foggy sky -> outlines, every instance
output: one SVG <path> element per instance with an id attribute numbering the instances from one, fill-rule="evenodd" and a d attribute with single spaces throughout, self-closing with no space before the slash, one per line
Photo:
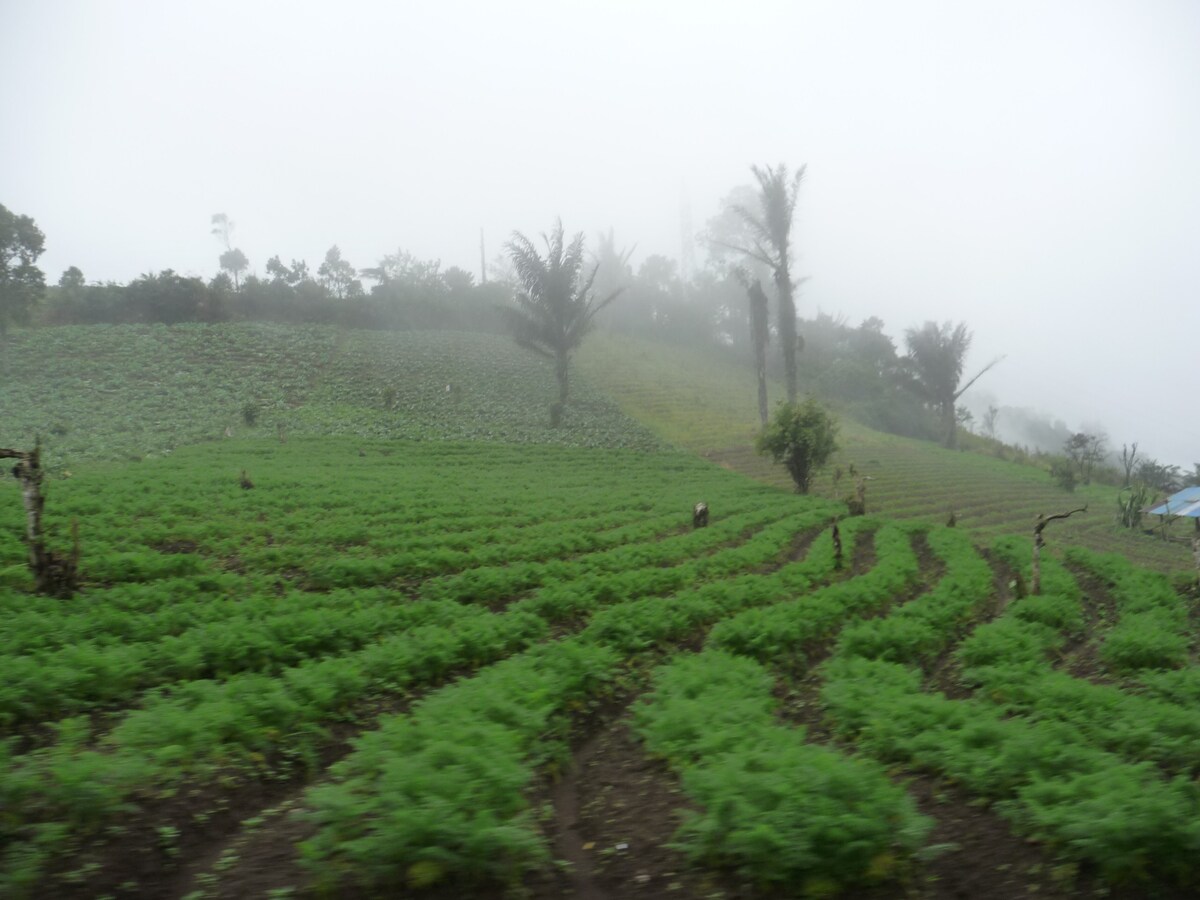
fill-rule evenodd
<path id="1" fill-rule="evenodd" d="M 514 229 L 537 235 L 561 215 L 568 232 L 614 228 L 618 246 L 637 245 L 634 266 L 652 252 L 679 258 L 684 200 L 697 233 L 729 189 L 750 181 L 749 164 L 807 164 L 795 231 L 800 314 L 878 315 L 902 349 L 903 330 L 929 320 L 965 320 L 976 334 L 969 371 L 1002 353 L 1008 358 L 978 384 L 1001 404 L 1041 408 L 1073 426 L 1100 421 L 1116 445 L 1134 440 L 1158 459 L 1189 466 L 1200 458 L 1196 395 L 1200 304 L 1200 4 L 1188 0 L 944 2 L 338 2 L 0 2 L 0 204 L 35 219 L 48 238 L 41 266 L 52 284 L 72 264 L 90 280 L 125 280 L 166 268 L 211 278 L 222 248 L 209 233 L 210 215 L 222 211 L 237 223 L 233 238 L 260 274 L 269 256 L 306 259 L 314 270 L 334 242 L 360 268 L 399 248 L 478 273 L 480 227 L 491 260 Z"/>

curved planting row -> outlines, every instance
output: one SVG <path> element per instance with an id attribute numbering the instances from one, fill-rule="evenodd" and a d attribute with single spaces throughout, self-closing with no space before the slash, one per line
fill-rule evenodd
<path id="1" fill-rule="evenodd" d="M 997 806 L 1018 828 L 1072 858 L 1088 862 L 1115 880 L 1152 876 L 1183 881 L 1195 877 L 1195 854 L 1200 848 L 1200 802 L 1189 775 L 1166 775 L 1153 763 L 1155 742 L 1162 751 L 1158 761 L 1167 763 L 1170 752 L 1187 746 L 1194 725 L 1181 715 L 1138 721 L 1152 712 L 1149 703 L 1110 688 L 1080 682 L 1052 670 L 1054 651 L 1065 642 L 1065 633 L 1080 627 L 1079 594 L 1066 571 L 1046 560 L 1045 595 L 1014 601 L 1002 617 L 977 629 L 958 650 L 967 676 L 979 686 L 974 700 L 953 700 L 923 691 L 921 672 L 889 659 L 887 650 L 860 656 L 850 642 L 826 667 L 822 697 L 829 718 L 843 735 L 854 738 L 860 747 L 887 760 L 903 760 L 949 777 Z M 922 602 L 953 592 L 986 590 L 973 550 L 942 548 L 947 574 Z M 1138 730 L 1157 734 L 1137 748 Z M 947 646 L 953 639 L 952 631 L 945 632 Z"/>
<path id="2" fill-rule="evenodd" d="M 50 889 L 39 879 L 73 854 L 83 860 L 109 827 L 146 803 L 161 803 L 179 788 L 222 773 L 222 779 L 280 778 L 316 765 L 334 723 L 363 715 L 381 697 L 396 698 L 505 659 L 549 659 L 561 641 L 534 648 L 552 635 L 587 625 L 591 644 L 619 646 L 618 660 L 629 654 L 630 624 L 651 643 L 673 628 L 693 628 L 696 615 L 716 617 L 734 576 L 784 564 L 797 536 L 831 519 L 831 504 L 798 502 L 681 456 L 629 456 L 619 476 L 611 472 L 611 455 L 561 451 L 547 471 L 563 472 L 562 482 L 535 490 L 512 490 L 512 481 L 540 451 L 408 446 L 400 469 L 382 455 L 376 464 L 426 495 L 424 523 L 435 530 L 446 521 L 435 509 L 440 490 L 448 510 L 461 509 L 460 492 L 475 491 L 475 503 L 533 495 L 549 522 L 506 530 L 506 542 L 456 550 L 458 574 L 406 584 L 403 591 L 344 587 L 324 593 L 291 590 L 270 571 L 278 559 L 240 573 L 211 573 L 203 554 L 131 549 L 95 559 L 115 572 L 137 554 L 189 561 L 194 574 L 142 584 L 126 581 L 87 591 L 69 604 L 28 603 L 8 646 L 11 677 L 0 691 L 0 726 L 14 736 L 0 741 L 0 836 L 5 846 L 0 887 L 5 893 Z M 291 446 L 252 450 L 275 461 L 250 492 L 221 480 L 227 524 L 258 543 L 282 502 L 271 480 L 286 484 L 291 504 L 309 502 L 310 519 L 346 505 L 325 472 L 331 464 L 312 457 L 312 447 Z M 107 488 L 99 520 L 111 520 L 121 505 L 140 518 L 152 478 Z M 303 545 L 292 536 L 275 546 L 296 545 L 309 570 L 343 564 L 344 548 Z M 696 495 L 707 497 L 716 513 L 711 528 L 691 530 L 690 509 Z M 163 519 L 174 520 L 195 501 L 162 488 L 158 496 Z M 438 544 L 397 510 L 394 514 L 424 553 L 439 554 Z M 642 599 L 690 589 L 705 582 L 706 603 Z M 199 456 L 198 484 L 212 477 L 213 457 L 233 452 L 222 446 Z M 155 464 L 169 485 L 182 481 L 181 460 Z M 352 543 L 364 536 L 333 520 L 324 533 Z M 17 610 L 26 596 L 0 589 L 0 605 Z M 195 530 L 166 536 L 168 546 L 188 544 Z M 368 461 L 363 482 L 378 482 L 381 472 Z M 57 718 L 100 708 L 105 717 Z M 463 488 L 460 470 L 474 466 L 473 483 Z M 494 561 L 513 557 L 509 576 Z M 85 576 L 106 567 L 85 562 Z M 363 486 L 350 483 L 349 496 L 360 496 Z"/>
<path id="3" fill-rule="evenodd" d="M 655 672 L 653 692 L 635 709 L 635 727 L 651 753 L 664 758 L 681 776 L 684 790 L 703 810 L 690 816 L 676 838 L 691 860 L 717 868 L 732 868 L 756 884 L 778 887 L 799 885 L 806 896 L 827 895 L 852 887 L 891 879 L 923 844 L 930 826 L 903 789 L 894 785 L 880 765 L 806 742 L 804 730 L 783 726 L 778 719 L 773 677 L 756 662 L 715 649 L 680 657 Z"/>
<path id="4" fill-rule="evenodd" d="M 775 602 L 834 571 L 835 557 L 831 550 L 785 565 L 773 573 L 735 576 L 663 598 L 622 601 L 599 610 L 576 637 L 543 645 L 432 694 L 408 715 L 385 721 L 379 730 L 361 739 L 354 753 L 334 768 L 335 782 L 311 793 L 309 800 L 320 829 L 304 849 L 318 880 L 331 885 L 350 882 L 363 889 L 399 881 L 421 886 L 449 875 L 467 880 L 511 876 L 546 858 L 543 842 L 529 811 L 526 793 L 539 766 L 565 752 L 570 712 L 602 700 L 609 684 L 632 658 L 685 638 L 725 616 L 750 606 Z M 497 783 L 486 777 L 480 763 L 458 762 L 450 747 L 466 742 L 470 760 L 494 760 L 499 771 L 512 773 Z M 820 507 L 807 515 L 809 528 L 828 517 L 828 511 Z M 577 668 L 589 674 L 587 682 L 554 673 Z"/>

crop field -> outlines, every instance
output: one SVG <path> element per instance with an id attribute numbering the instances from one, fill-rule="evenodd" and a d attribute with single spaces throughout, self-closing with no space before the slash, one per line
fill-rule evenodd
<path id="1" fill-rule="evenodd" d="M 1171 542 L 1116 526 L 1117 490 L 1101 485 L 1084 486 L 1069 494 L 1058 488 L 1045 471 L 974 453 L 945 450 L 930 443 L 881 433 L 843 418 L 838 460 L 818 476 L 813 491 L 836 500 L 853 494 L 855 479 L 846 474 L 851 468 L 867 477 L 868 510 L 887 516 L 943 524 L 953 512 L 959 527 L 970 529 L 985 543 L 1001 535 L 1030 535 L 1038 513 L 1048 515 L 1087 505 L 1089 512 L 1054 524 L 1045 537 L 1053 545 L 1081 545 L 1100 552 L 1118 552 L 1143 565 L 1168 573 L 1192 568 L 1187 521 L 1173 526 L 1179 540 Z M 586 347 L 580 363 L 589 381 L 615 398 L 622 408 L 670 442 L 754 478 L 787 489 L 792 485 L 785 470 L 753 451 L 757 429 L 755 387 L 752 372 L 701 352 L 626 339 L 606 339 L 600 336 Z M 771 397 L 783 397 L 782 384 L 773 384 Z M 840 467 L 845 476 L 835 483 L 834 474 Z"/>
<path id="2" fill-rule="evenodd" d="M 205 443 L 141 462 L 90 462 L 47 487 L 51 541 L 62 546 L 70 519 L 79 520 L 85 590 L 68 602 L 29 594 L 16 483 L 0 486 L 0 653 L 5 677 L 0 685 L 0 895 L 7 897 L 549 897 L 1018 896 L 1194 896 L 1200 874 L 1200 704 L 1196 596 L 1180 594 L 1167 577 L 1085 549 L 1046 562 L 1043 596 L 1016 596 L 1029 543 L 1003 536 L 981 551 L 966 530 L 870 516 L 833 521 L 845 508 L 827 498 L 794 496 L 680 452 L 332 437 L 254 438 Z M 709 528 L 692 529 L 690 506 L 703 498 L 713 510 Z"/>
<path id="3" fill-rule="evenodd" d="M 48 464 L 69 470 L 83 459 L 129 460 L 162 456 L 181 446 L 236 435 L 326 435 L 412 439 L 555 443 L 570 446 L 651 448 L 659 442 L 585 382 L 575 384 L 573 405 L 558 428 L 550 426 L 548 406 L 557 393 L 551 365 L 498 336 L 453 332 L 378 332 L 261 324 L 224 325 L 76 326 L 21 331 L 9 339 L 0 387 L 0 437 L 10 446 L 29 446 L 40 435 Z"/>
<path id="4" fill-rule="evenodd" d="M 239 325 L 41 329 L 15 335 L 0 392 L 0 446 L 27 446 L 41 434 L 49 463 L 46 516 L 51 545 L 64 550 L 78 522 L 83 589 L 70 601 L 35 597 L 26 564 L 18 483 L 0 479 L 0 897 L 258 898 L 351 896 L 597 898 L 965 897 L 1194 897 L 1200 888 L 1200 595 L 1177 576 L 1188 556 L 1101 525 L 1111 491 L 1057 492 L 1035 470 L 878 434 L 846 421 L 841 466 L 869 475 L 868 517 L 845 518 L 850 481 L 823 473 L 812 496 L 794 496 L 780 473 L 752 452 L 738 371 L 682 351 L 598 338 L 581 357 L 576 400 L 559 428 L 550 427 L 551 369 L 496 336 Z M 1031 516 L 1085 503 L 1102 512 L 1053 525 L 1040 596 L 1028 596 Z M 695 501 L 709 502 L 711 525 L 692 528 Z"/>

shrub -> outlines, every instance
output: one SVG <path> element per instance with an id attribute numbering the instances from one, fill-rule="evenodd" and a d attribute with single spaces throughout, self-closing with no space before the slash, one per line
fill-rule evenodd
<path id="1" fill-rule="evenodd" d="M 797 493 L 807 493 L 814 473 L 824 465 L 838 448 L 836 441 L 837 423 L 831 413 L 814 398 L 810 397 L 802 404 L 783 404 L 779 406 L 773 419 L 764 429 L 757 442 L 757 450 L 763 454 L 770 454 L 775 462 L 783 462 L 796 485 Z"/>

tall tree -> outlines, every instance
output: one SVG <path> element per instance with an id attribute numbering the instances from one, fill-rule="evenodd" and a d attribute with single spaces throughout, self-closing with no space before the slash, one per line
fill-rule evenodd
<path id="1" fill-rule="evenodd" d="M 240 276 L 249 267 L 249 261 L 245 254 L 238 247 L 220 254 L 219 261 L 221 269 L 232 277 L 234 289 L 240 291 Z"/>
<path id="2" fill-rule="evenodd" d="M 249 267 L 249 260 L 242 250 L 235 248 L 232 244 L 232 234 L 236 224 L 224 213 L 218 213 L 211 216 L 211 234 L 216 237 L 225 249 L 219 258 L 219 265 L 223 271 L 230 273 L 234 283 L 235 290 L 240 290 L 240 275 Z"/>
<path id="3" fill-rule="evenodd" d="M 759 184 L 758 210 L 742 205 L 735 205 L 732 210 L 749 226 L 750 238 L 748 246 L 734 246 L 740 252 L 770 268 L 778 297 L 779 333 L 784 357 L 787 403 L 794 404 L 797 398 L 797 368 L 796 363 L 797 339 L 794 294 L 795 286 L 790 273 L 790 232 L 800 185 L 807 167 L 802 165 L 790 177 L 785 163 L 774 167 L 751 166 L 751 170 Z"/>
<path id="4" fill-rule="evenodd" d="M 940 325 L 930 320 L 918 329 L 908 329 L 905 336 L 909 354 L 901 362 L 902 376 L 908 387 L 924 401 L 938 410 L 943 428 L 943 446 L 952 449 L 957 447 L 957 429 L 956 403 L 958 399 L 984 374 L 1001 361 L 1003 356 L 992 360 L 964 384 L 960 386 L 965 358 L 973 337 L 964 322 L 954 326 L 949 321 Z"/>
<path id="5" fill-rule="evenodd" d="M 363 292 L 361 281 L 356 277 L 356 270 L 349 262 L 343 259 L 339 248 L 335 244 L 327 251 L 324 261 L 318 268 L 318 277 L 322 285 L 340 300 L 349 297 L 361 296 Z"/>
<path id="6" fill-rule="evenodd" d="M 596 314 L 611 303 L 620 293 L 619 287 L 598 301 L 591 291 L 599 268 L 595 267 L 586 276 L 583 271 L 584 239 L 582 232 L 577 233 L 569 245 L 565 243 L 562 223 L 559 219 L 550 234 L 542 236 L 546 246 L 546 257 L 542 257 L 532 242 L 518 231 L 505 246 L 517 277 L 516 307 L 504 307 L 502 311 L 518 344 L 554 360 L 560 403 L 567 402 L 569 387 L 568 373 L 570 356 L 593 326 Z"/>
<path id="7" fill-rule="evenodd" d="M 27 322 L 31 309 L 42 296 L 45 285 L 44 274 L 36 265 L 37 258 L 44 252 L 44 235 L 30 216 L 13 214 L 0 204 L 0 345 L 6 338 L 9 325 Z"/>

